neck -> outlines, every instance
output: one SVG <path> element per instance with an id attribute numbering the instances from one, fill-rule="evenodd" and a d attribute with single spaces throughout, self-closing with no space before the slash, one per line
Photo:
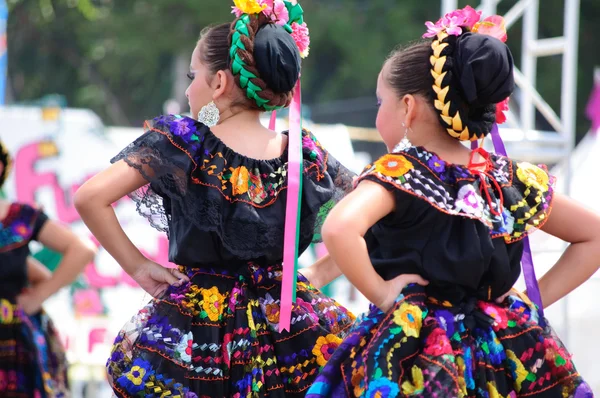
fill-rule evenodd
<path id="1" fill-rule="evenodd" d="M 255 110 L 244 110 L 236 112 L 229 108 L 222 113 L 219 121 L 218 126 L 221 127 L 225 125 L 229 126 L 242 125 L 246 126 L 257 125 L 262 125 L 260 121 L 260 117 L 261 111 Z"/>

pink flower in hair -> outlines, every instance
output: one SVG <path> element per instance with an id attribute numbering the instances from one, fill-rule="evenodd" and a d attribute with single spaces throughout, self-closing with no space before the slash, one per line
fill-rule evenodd
<path id="1" fill-rule="evenodd" d="M 231 6 L 232 10 L 231 13 L 232 13 L 237 17 L 235 18 L 239 18 L 243 13 L 240 9 L 235 6 Z"/>
<path id="2" fill-rule="evenodd" d="M 287 8 L 283 0 L 262 0 L 261 3 L 267 6 L 263 11 L 266 16 L 270 17 L 271 20 L 278 25 L 284 25 L 288 23 L 289 17 L 289 13 Z"/>
<path id="3" fill-rule="evenodd" d="M 434 24 L 430 20 L 425 23 L 428 30 L 422 37 L 425 38 L 430 38 L 436 36 L 439 32 L 444 31 L 448 34 L 458 36 L 462 33 L 462 28 L 464 27 L 470 30 L 479 20 L 481 15 L 481 11 L 475 11 L 472 7 L 468 6 L 463 9 L 456 10 L 446 14 Z"/>
<path id="4" fill-rule="evenodd" d="M 308 57 L 310 43 L 309 32 L 306 23 L 299 24 L 294 21 L 291 26 L 292 30 L 291 34 L 300 52 L 302 58 Z"/>
<path id="5" fill-rule="evenodd" d="M 505 26 L 504 18 L 498 15 L 494 15 L 486 18 L 481 22 L 476 23 L 472 30 L 472 31 L 476 33 L 488 35 L 496 38 L 502 41 L 502 42 L 506 42 L 507 38 L 507 34 Z"/>
<path id="6" fill-rule="evenodd" d="M 497 124 L 501 124 L 505 122 L 506 120 L 506 116 L 503 111 L 509 111 L 509 98 L 506 98 L 506 99 L 496 105 L 496 122 Z"/>

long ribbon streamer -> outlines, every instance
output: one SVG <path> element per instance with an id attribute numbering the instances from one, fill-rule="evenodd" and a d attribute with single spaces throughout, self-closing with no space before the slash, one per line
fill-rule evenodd
<path id="1" fill-rule="evenodd" d="M 523 240 L 523 252 L 521 262 L 527 291 L 527 295 L 532 302 L 537 305 L 539 314 L 539 322 L 541 326 L 545 326 L 543 306 L 538 281 L 535 272 L 529 239 L 530 238 L 526 237 Z M 498 125 L 495 123 L 490 133 L 495 151 L 498 155 L 507 156 L 506 148 L 499 133 Z M 471 148 L 473 149 L 477 148 L 477 142 L 474 140 L 471 144 Z"/>
<path id="2" fill-rule="evenodd" d="M 284 237 L 283 272 L 280 308 L 279 331 L 290 330 L 292 305 L 296 300 L 296 289 L 298 262 L 298 241 L 299 237 L 300 201 L 302 189 L 302 167 L 303 163 L 302 152 L 301 109 L 301 92 L 300 81 L 297 82 L 289 112 L 288 164 L 287 177 L 288 178 Z"/>

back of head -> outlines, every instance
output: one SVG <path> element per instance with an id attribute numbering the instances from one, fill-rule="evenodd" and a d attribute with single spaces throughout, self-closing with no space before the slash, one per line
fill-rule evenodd
<path id="1" fill-rule="evenodd" d="M 493 16 L 479 23 L 480 13 L 468 6 L 462 10 L 458 10 L 446 15 L 435 24 L 428 22 L 429 31 L 423 37 L 433 37 L 432 41 L 421 41 L 395 51 L 388 59 L 389 67 L 386 79 L 399 97 L 408 94 L 424 96 L 438 113 L 439 122 L 451 136 L 462 141 L 482 138 L 490 132 L 496 120 L 496 106 L 508 98 L 514 89 L 513 60 L 511 52 L 503 42 L 506 38 L 501 17 Z"/>
<path id="2" fill-rule="evenodd" d="M 272 110 L 288 106 L 292 98 L 292 92 L 300 77 L 301 58 L 308 55 L 308 30 L 304 22 L 302 7 L 287 0 L 255 0 L 246 2 L 233 10 L 237 17 L 232 23 L 221 24 L 204 29 L 201 33 L 199 45 L 202 63 L 207 66 L 213 75 L 220 70 L 229 70 L 233 75 L 237 85 L 242 91 L 244 95 L 243 105 L 251 109 Z"/>

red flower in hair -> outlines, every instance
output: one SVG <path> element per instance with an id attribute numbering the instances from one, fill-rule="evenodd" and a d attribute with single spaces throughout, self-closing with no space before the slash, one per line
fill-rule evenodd
<path id="1" fill-rule="evenodd" d="M 508 102 L 509 104 L 509 98 L 506 98 L 505 100 L 497 104 L 496 105 L 496 122 L 497 124 L 501 124 L 505 122 L 506 120 L 506 116 L 503 111 L 508 111 L 509 109 Z"/>

